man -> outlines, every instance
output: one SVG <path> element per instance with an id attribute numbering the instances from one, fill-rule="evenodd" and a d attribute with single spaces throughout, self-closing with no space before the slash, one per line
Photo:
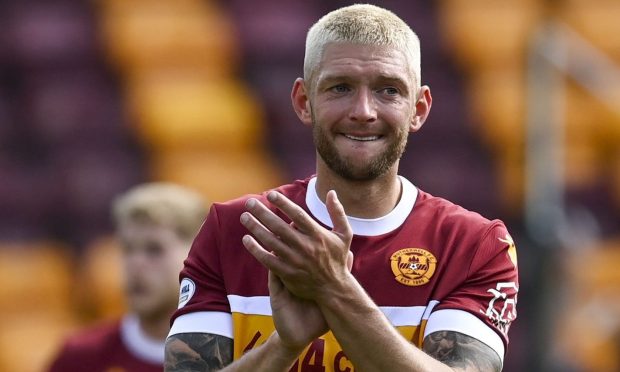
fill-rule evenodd
<path id="1" fill-rule="evenodd" d="M 124 284 L 129 311 L 121 320 L 96 326 L 69 338 L 50 368 L 52 372 L 70 372 L 75 371 L 104 372 L 154 372 L 163 370 L 164 342 L 169 330 L 169 319 L 177 305 L 178 293 L 178 273 L 207 211 L 204 200 L 192 191 L 176 185 L 161 183 L 138 185 L 114 201 L 113 214 L 122 250 L 122 265 L 124 273 Z"/>
<path id="2" fill-rule="evenodd" d="M 303 79 L 296 79 L 292 92 L 292 104 L 302 123 L 312 128 L 317 154 L 317 175 L 264 193 L 214 205 L 193 245 L 181 275 L 182 295 L 166 345 L 166 371 L 349 371 L 501 371 L 509 325 L 514 320 L 518 283 L 515 247 L 502 222 L 490 220 L 418 189 L 398 174 L 398 167 L 409 133 L 418 132 L 428 116 L 432 101 L 429 87 L 420 85 L 419 41 L 411 29 L 392 12 L 370 5 L 354 5 L 328 13 L 311 28 L 307 37 Z"/>

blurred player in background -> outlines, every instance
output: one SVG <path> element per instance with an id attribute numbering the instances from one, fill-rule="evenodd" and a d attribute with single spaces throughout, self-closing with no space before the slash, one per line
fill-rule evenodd
<path id="1" fill-rule="evenodd" d="M 166 346 L 166 371 L 349 371 L 500 371 L 508 342 L 508 329 L 515 318 L 518 278 L 515 247 L 502 221 L 486 218 L 422 191 L 397 172 L 409 135 L 421 129 L 430 111 L 432 100 L 429 87 L 421 84 L 419 40 L 410 28 L 393 13 L 372 5 L 353 5 L 329 13 L 312 26 L 307 36 L 303 78 L 294 81 L 291 101 L 300 120 L 312 130 L 317 156 L 317 174 L 259 195 L 251 195 L 225 203 L 215 203 L 192 248 L 182 273 L 180 301 Z"/>
<path id="2" fill-rule="evenodd" d="M 52 372 L 76 372 L 80 371 L 97 372 L 154 372 L 163 370 L 164 342 L 169 330 L 170 317 L 178 304 L 178 276 L 193 240 L 206 215 L 207 207 L 206 202 L 197 193 L 177 185 L 161 183 L 151 183 L 137 186 L 116 198 L 112 211 L 116 227 L 116 233 L 122 248 L 122 265 L 124 273 L 124 287 L 129 311 L 123 318 L 115 322 L 102 324 L 83 331 L 69 338 L 49 369 Z"/>

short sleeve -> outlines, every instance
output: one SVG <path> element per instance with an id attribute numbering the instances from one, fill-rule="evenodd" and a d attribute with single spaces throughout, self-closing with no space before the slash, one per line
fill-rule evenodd
<path id="1" fill-rule="evenodd" d="M 448 296 L 435 308 L 429 319 L 425 332 L 425 336 L 436 331 L 445 330 L 457 331 L 478 339 L 497 351 L 502 359 L 508 343 L 508 329 L 517 316 L 516 308 L 519 286 L 517 261 L 515 244 L 505 227 L 500 221 L 493 221 L 490 228 L 483 234 L 475 248 L 476 250 L 468 269 L 466 280 Z"/>
<path id="2" fill-rule="evenodd" d="M 221 312 L 230 313 L 230 308 L 221 270 L 219 250 L 219 239 L 220 223 L 215 203 L 211 208 L 207 218 L 196 237 L 194 241 L 179 277 L 180 282 L 179 307 L 172 317 L 172 323 L 178 316 L 196 312 Z"/>

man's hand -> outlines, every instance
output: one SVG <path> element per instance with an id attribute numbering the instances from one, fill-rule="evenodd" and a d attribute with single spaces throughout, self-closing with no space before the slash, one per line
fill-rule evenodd
<path id="1" fill-rule="evenodd" d="M 334 226 L 331 231 L 324 228 L 315 221 L 300 207 L 281 194 L 273 191 L 268 194 L 268 200 L 285 214 L 293 222 L 287 223 L 256 199 L 249 199 L 246 205 L 248 212 L 242 213 L 241 222 L 255 236 L 245 235 L 242 242 L 254 257 L 277 276 L 289 291 L 296 296 L 309 300 L 317 300 L 330 294 L 330 288 L 344 281 L 352 279 L 348 265 L 352 231 L 343 208 L 333 190 L 327 193 L 326 205 Z"/>
<path id="2" fill-rule="evenodd" d="M 312 301 L 299 298 L 290 293 L 286 288 L 282 282 L 271 270 L 269 273 L 269 288 L 271 305 L 273 313 L 273 318 L 276 330 L 283 345 L 293 353 L 298 354 L 313 340 L 327 332 L 328 328 L 327 324 L 318 306 Z"/>

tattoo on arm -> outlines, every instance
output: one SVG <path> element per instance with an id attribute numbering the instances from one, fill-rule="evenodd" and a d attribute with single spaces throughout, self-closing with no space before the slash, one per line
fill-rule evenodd
<path id="1" fill-rule="evenodd" d="M 424 340 L 423 349 L 426 353 L 458 371 L 469 372 L 500 372 L 502 369 L 501 359 L 497 353 L 487 345 L 476 339 L 461 333 L 453 331 L 439 331 L 428 335 Z"/>
<path id="2" fill-rule="evenodd" d="M 224 367 L 232 362 L 233 348 L 233 340 L 227 337 L 213 334 L 199 333 L 184 333 L 170 336 L 166 341 L 165 350 L 165 364 L 164 368 L 166 372 L 195 372 L 216 371 Z"/>

